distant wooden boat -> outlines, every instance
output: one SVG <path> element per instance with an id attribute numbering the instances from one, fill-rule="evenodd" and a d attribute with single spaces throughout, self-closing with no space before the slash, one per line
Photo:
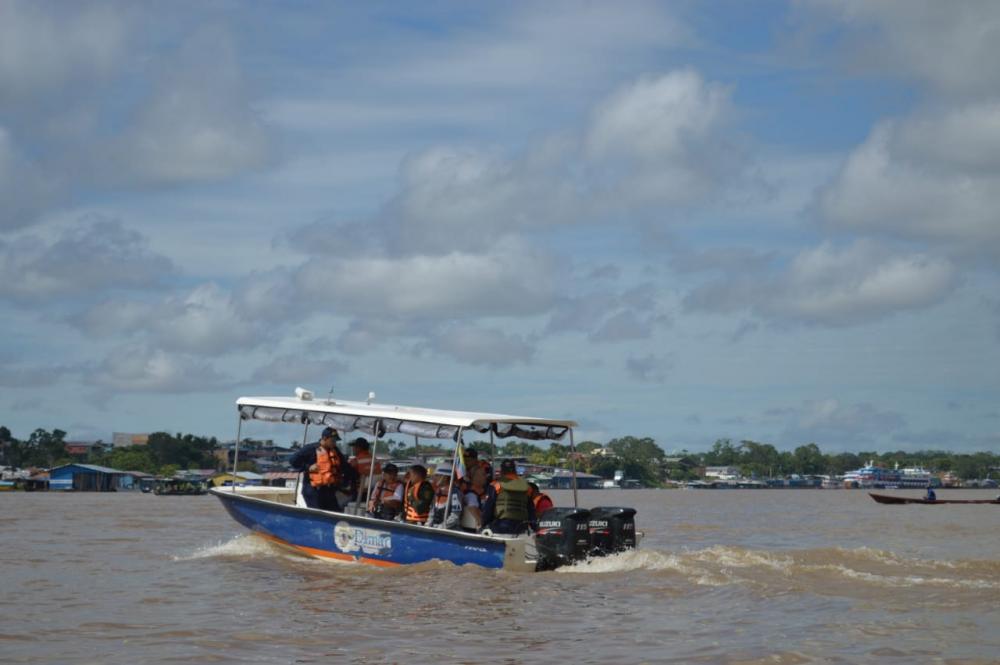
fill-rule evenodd
<path id="1" fill-rule="evenodd" d="M 919 498 L 896 496 L 873 493 L 869 492 L 869 494 L 876 502 L 884 504 L 989 504 L 996 504 L 1000 505 L 1000 499 L 943 499 L 929 500 L 925 498 Z"/>

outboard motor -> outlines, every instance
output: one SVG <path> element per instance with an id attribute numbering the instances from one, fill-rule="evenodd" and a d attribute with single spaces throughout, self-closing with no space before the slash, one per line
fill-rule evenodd
<path id="1" fill-rule="evenodd" d="M 535 540 L 538 556 L 537 570 L 549 570 L 585 559 L 590 549 L 589 526 L 590 511 L 581 508 L 553 507 L 543 513 L 538 520 L 538 529 L 535 536 Z"/>
<path id="2" fill-rule="evenodd" d="M 594 556 L 602 556 L 613 553 L 636 548 L 635 509 L 626 507 L 596 507 L 591 509 L 588 526 L 590 541 L 590 553 Z"/>

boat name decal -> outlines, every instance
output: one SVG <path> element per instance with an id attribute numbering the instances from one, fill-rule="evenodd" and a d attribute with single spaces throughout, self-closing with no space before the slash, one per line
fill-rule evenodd
<path id="1" fill-rule="evenodd" d="M 353 525 L 345 521 L 339 521 L 334 528 L 334 540 L 337 547 L 345 553 L 360 551 L 366 554 L 375 555 L 386 555 L 392 547 L 391 533 L 379 530 L 365 528 Z"/>

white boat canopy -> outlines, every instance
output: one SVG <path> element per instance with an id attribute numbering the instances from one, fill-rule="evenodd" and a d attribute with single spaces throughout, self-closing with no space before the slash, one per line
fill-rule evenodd
<path id="1" fill-rule="evenodd" d="M 360 431 L 378 437 L 388 434 L 397 433 L 429 438 L 456 440 L 461 429 L 471 429 L 480 433 L 492 432 L 499 438 L 513 437 L 531 440 L 561 440 L 577 423 L 571 420 L 550 419 L 487 413 L 441 410 L 416 407 L 335 400 L 303 398 L 297 397 L 241 397 L 236 402 L 241 419 L 318 425 L 332 427 L 342 432 Z"/>

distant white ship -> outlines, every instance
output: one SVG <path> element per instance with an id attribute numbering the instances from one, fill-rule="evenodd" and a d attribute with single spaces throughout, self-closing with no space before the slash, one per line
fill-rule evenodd
<path id="1" fill-rule="evenodd" d="M 929 485 L 939 485 L 938 479 L 929 472 L 921 467 L 910 467 L 899 469 L 898 462 L 893 470 L 873 465 L 873 461 L 869 461 L 867 465 L 859 469 L 846 473 L 843 481 L 844 487 L 889 489 L 894 488 L 923 488 Z"/>

